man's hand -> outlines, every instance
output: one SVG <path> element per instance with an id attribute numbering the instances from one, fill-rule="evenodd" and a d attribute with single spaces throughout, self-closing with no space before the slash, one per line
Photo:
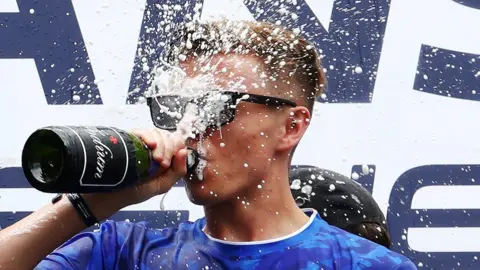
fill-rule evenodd
<path id="1" fill-rule="evenodd" d="M 119 209 L 129 205 L 140 203 L 156 195 L 165 193 L 181 178 L 185 175 L 187 170 L 186 165 L 186 159 L 189 151 L 185 149 L 185 142 L 178 137 L 169 132 L 155 128 L 151 130 L 136 130 L 131 132 L 141 139 L 152 152 L 152 159 L 160 165 L 158 170 L 150 180 L 140 182 L 136 185 L 117 192 L 111 196 L 105 194 L 108 199 L 112 199 L 118 201 Z"/>

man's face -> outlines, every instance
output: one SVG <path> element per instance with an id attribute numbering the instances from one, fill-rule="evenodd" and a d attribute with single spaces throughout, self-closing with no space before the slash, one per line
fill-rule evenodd
<path id="1" fill-rule="evenodd" d="M 206 205 L 234 198 L 242 201 L 241 194 L 247 192 L 253 188 L 261 188 L 268 168 L 278 150 L 277 146 L 280 138 L 284 132 L 286 120 L 289 115 L 290 106 L 280 107 L 270 106 L 241 101 L 236 107 L 236 112 L 234 120 L 228 124 L 218 129 L 207 129 L 206 134 L 196 139 L 188 140 L 187 146 L 197 149 L 205 149 L 204 156 L 207 162 L 207 166 L 203 171 L 203 180 L 199 180 L 195 175 L 190 179 L 186 180 L 187 193 L 192 201 L 197 204 Z M 191 80 L 200 76 L 212 76 L 219 90 L 234 91 L 271 96 L 275 96 L 274 92 L 267 89 L 272 86 L 270 77 L 262 69 L 260 60 L 253 56 L 223 55 L 214 56 L 208 63 L 202 63 L 198 59 L 187 60 L 182 66 Z"/>

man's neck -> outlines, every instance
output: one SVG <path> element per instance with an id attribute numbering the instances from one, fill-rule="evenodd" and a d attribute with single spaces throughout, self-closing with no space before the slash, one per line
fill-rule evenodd
<path id="1" fill-rule="evenodd" d="M 246 191 L 240 199 L 236 198 L 229 201 L 211 206 L 204 207 L 207 224 L 204 230 L 208 235 L 218 239 L 237 242 L 243 242 L 269 240 L 285 236 L 295 232 L 307 223 L 309 219 L 307 215 L 301 210 L 297 206 L 292 196 L 288 183 L 288 171 L 281 177 L 275 176 L 264 183 L 261 189 L 256 187 Z"/>

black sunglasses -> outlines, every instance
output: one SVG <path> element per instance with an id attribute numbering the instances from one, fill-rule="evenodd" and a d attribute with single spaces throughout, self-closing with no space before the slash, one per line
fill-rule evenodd
<path id="1" fill-rule="evenodd" d="M 176 95 L 162 95 L 151 97 L 147 97 L 147 103 L 150 108 L 151 117 L 154 125 L 158 128 L 164 130 L 175 131 L 178 123 L 182 120 L 188 104 L 193 104 L 200 108 L 205 108 L 208 106 L 217 106 L 213 109 L 217 112 L 209 115 L 208 110 L 204 111 L 199 110 L 207 126 L 213 128 L 223 126 L 233 121 L 236 111 L 236 105 L 241 101 L 277 107 L 286 105 L 296 107 L 296 103 L 292 101 L 280 98 L 259 95 L 227 91 L 222 91 L 193 98 Z M 217 99 L 222 102 L 211 102 Z"/>

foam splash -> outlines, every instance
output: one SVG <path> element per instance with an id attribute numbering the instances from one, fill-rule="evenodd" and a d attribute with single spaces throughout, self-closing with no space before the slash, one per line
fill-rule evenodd
<path id="1" fill-rule="evenodd" d="M 173 136 L 179 136 L 184 142 L 189 138 L 195 138 L 197 132 L 203 132 L 206 130 L 206 126 L 199 120 L 198 113 L 199 109 L 197 104 L 189 103 L 186 107 L 183 115 L 179 123 L 178 123 L 176 131 L 173 134 Z"/>
<path id="2" fill-rule="evenodd" d="M 161 105 L 157 99 L 154 99 L 162 112 L 170 117 L 180 120 L 177 125 L 176 129 L 171 135 L 184 141 L 190 138 L 195 139 L 197 135 L 200 135 L 200 140 L 198 141 L 197 150 L 200 156 L 206 157 L 206 150 L 203 146 L 203 135 L 209 126 L 216 126 L 221 131 L 221 114 L 230 98 L 217 89 L 211 87 L 215 85 L 214 79 L 212 74 L 208 74 L 191 78 L 187 77 L 186 73 L 178 67 L 170 66 L 168 70 L 162 69 L 157 69 L 149 93 L 155 96 L 168 95 L 175 95 L 193 100 L 197 100 L 201 103 L 190 102 L 186 104 L 182 104 L 185 108 L 178 107 L 174 109 Z M 195 170 L 198 179 L 203 181 L 203 172 L 207 165 L 207 161 L 201 158 Z M 183 114 L 179 112 L 184 109 Z"/>
<path id="3" fill-rule="evenodd" d="M 170 65 L 162 61 L 161 63 L 166 69 L 158 66 L 153 74 L 153 79 L 149 91 L 151 95 L 162 94 L 162 95 L 173 94 L 177 94 L 180 92 L 183 94 L 190 89 L 184 87 L 185 80 L 187 75 L 180 67 Z"/>
<path id="4" fill-rule="evenodd" d="M 219 131 L 222 139 L 221 118 L 226 116 L 221 114 L 225 111 L 227 103 L 234 108 L 237 104 L 228 103 L 230 99 L 229 95 L 222 94 L 222 90 L 239 91 L 246 91 L 246 87 L 244 83 L 245 78 L 240 78 L 237 80 L 230 80 L 224 89 L 219 90 L 214 76 L 215 72 L 222 61 L 214 63 L 208 57 L 205 59 L 198 57 L 202 62 L 201 70 L 202 74 L 193 78 L 188 76 L 185 71 L 176 64 L 171 64 L 166 62 L 161 59 L 158 60 L 160 65 L 152 69 L 151 78 L 151 84 L 149 88 L 149 94 L 154 96 L 169 95 L 173 95 L 192 100 L 200 100 L 198 104 L 193 103 L 183 104 L 174 109 L 163 106 L 159 106 L 160 110 L 165 114 L 175 119 L 179 120 L 176 131 L 171 135 L 185 141 L 189 138 L 195 139 L 196 136 L 204 134 L 208 127 L 216 127 Z M 208 164 L 204 159 L 200 159 L 196 169 L 196 173 L 199 180 L 203 180 L 203 171 Z M 238 25 L 230 22 L 229 27 L 238 31 L 233 35 L 246 33 L 244 27 Z M 195 35 L 190 36 L 184 45 L 188 48 L 192 48 L 191 39 L 196 39 L 202 37 L 201 33 L 195 33 Z M 206 150 L 203 146 L 201 138 L 197 150 L 203 158 L 207 155 Z M 223 44 L 227 46 L 226 51 L 229 51 L 229 38 L 227 38 Z M 180 54 L 177 59 L 182 62 L 187 59 L 180 59 Z M 223 68 L 221 72 L 226 73 L 226 68 Z M 249 98 L 246 94 L 244 98 Z M 158 99 L 153 99 L 158 103 Z M 238 32 L 242 29 L 242 33 Z"/>
<path id="5" fill-rule="evenodd" d="M 203 172 L 207 165 L 208 164 L 206 160 L 201 158 L 198 163 L 196 169 L 195 167 L 195 172 L 197 175 L 198 180 L 202 181 L 204 178 Z M 197 143 L 197 150 L 200 156 L 206 156 L 206 150 L 203 143 L 202 138 L 201 136 L 200 139 Z"/>

